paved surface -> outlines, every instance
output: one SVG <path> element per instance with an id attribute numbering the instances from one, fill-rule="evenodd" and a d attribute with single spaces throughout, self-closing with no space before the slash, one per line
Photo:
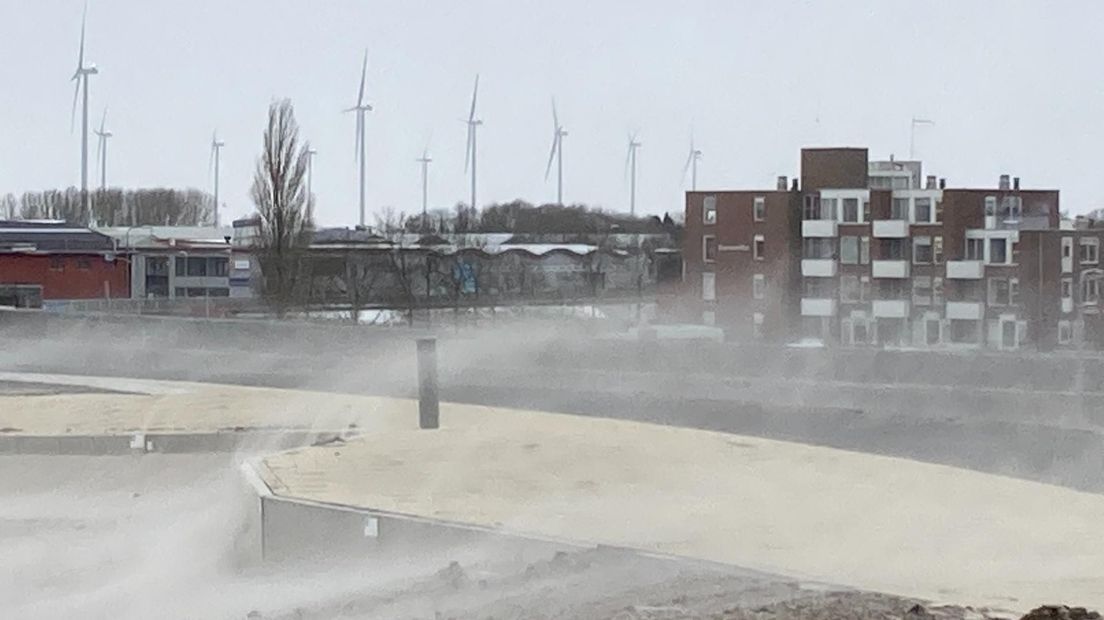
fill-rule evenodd
<path id="1" fill-rule="evenodd" d="M 345 445 L 307 448 L 265 458 L 261 474 L 278 495 L 492 527 L 549 538 L 602 543 L 737 565 L 766 572 L 924 598 L 1015 608 L 1040 601 L 1070 601 L 1104 607 L 1104 540 L 1099 535 L 1104 496 L 936 465 L 771 440 L 629 422 L 456 405 L 442 408 L 443 429 L 435 431 L 401 430 L 370 433 Z"/>

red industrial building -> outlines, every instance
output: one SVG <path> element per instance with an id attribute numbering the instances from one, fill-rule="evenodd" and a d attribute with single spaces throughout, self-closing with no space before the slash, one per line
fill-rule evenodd
<path id="1" fill-rule="evenodd" d="M 129 281 L 126 257 L 118 254 L 113 240 L 107 236 L 92 230 L 54 221 L 0 221 L 0 288 L 25 291 L 37 289 L 37 295 L 19 295 L 21 299 L 36 297 L 46 302 L 54 301 L 129 297 Z"/>

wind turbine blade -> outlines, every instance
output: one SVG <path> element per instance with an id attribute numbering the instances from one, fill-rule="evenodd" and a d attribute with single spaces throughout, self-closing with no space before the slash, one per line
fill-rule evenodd
<path id="1" fill-rule="evenodd" d="M 558 129 L 553 138 L 551 149 L 546 169 L 545 180 L 548 179 L 557 150 L 559 147 L 560 138 Z"/>
<path id="2" fill-rule="evenodd" d="M 362 74 L 358 93 L 357 106 L 359 107 L 363 105 L 364 94 L 366 78 L 366 73 L 368 58 L 368 50 L 365 49 L 362 67 Z"/>
<path id="3" fill-rule="evenodd" d="M 106 120 L 107 112 L 108 110 L 106 106 L 101 119 L 100 132 L 101 134 L 105 132 Z"/>
<path id="4" fill-rule="evenodd" d="M 75 125 L 75 116 L 77 107 L 77 103 L 80 90 L 81 86 L 81 81 L 77 79 L 74 92 L 71 115 L 71 124 L 70 128 L 71 134 L 74 129 Z"/>
<path id="5" fill-rule="evenodd" d="M 693 147 L 692 146 L 690 152 L 683 169 L 682 176 L 682 183 L 685 184 L 687 174 L 692 164 L 695 154 Z"/>
<path id="6" fill-rule="evenodd" d="M 633 150 L 633 141 L 631 137 L 630 138 L 629 145 L 626 154 L 624 169 L 624 175 L 627 179 L 629 166 Z"/>
<path id="7" fill-rule="evenodd" d="M 84 58 L 85 36 L 85 32 L 87 12 L 88 5 L 85 1 L 82 16 L 82 20 L 80 42 L 77 70 L 75 77 L 84 67 Z"/>
<path id="8" fill-rule="evenodd" d="M 560 125 L 558 119 L 557 111 L 554 96 L 552 99 L 552 111 L 554 123 L 554 131 L 558 134 L 560 129 Z"/>
<path id="9" fill-rule="evenodd" d="M 475 121 L 476 104 L 478 91 L 479 81 L 479 74 L 476 74 L 471 105 L 468 121 L 469 123 Z"/>
<path id="10" fill-rule="evenodd" d="M 215 135 L 213 134 L 212 138 L 211 147 L 209 153 L 209 162 L 208 171 L 210 177 L 213 173 L 214 165 L 215 152 L 217 148 Z"/>

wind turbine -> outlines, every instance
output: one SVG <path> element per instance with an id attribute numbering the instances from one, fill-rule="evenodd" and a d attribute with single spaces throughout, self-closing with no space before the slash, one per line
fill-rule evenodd
<path id="1" fill-rule="evenodd" d="M 631 169 L 630 192 L 630 215 L 635 215 L 636 181 L 636 175 L 637 149 L 643 145 L 637 141 L 637 135 L 634 133 L 629 135 L 628 148 L 626 162 L 626 169 Z"/>
<path id="2" fill-rule="evenodd" d="M 83 92 L 82 115 L 81 152 L 81 197 L 82 215 L 90 220 L 91 216 L 88 197 L 88 77 L 97 74 L 99 69 L 93 64 L 85 65 L 84 53 L 87 6 L 86 1 L 82 18 L 82 23 L 78 61 L 76 69 L 70 81 L 76 82 L 71 117 L 71 131 L 74 123 L 78 96 Z"/>
<path id="3" fill-rule="evenodd" d="M 427 190 L 428 176 L 428 170 L 429 164 L 432 160 L 428 154 L 428 143 L 423 151 L 422 156 L 415 161 L 421 163 L 422 189 L 422 219 L 421 226 L 423 230 L 427 228 L 427 216 L 428 194 Z"/>
<path id="4" fill-rule="evenodd" d="M 364 98 L 368 53 L 366 48 L 364 55 L 360 85 L 356 105 L 346 109 L 345 113 L 356 112 L 356 137 L 355 156 L 359 164 L 359 224 L 362 228 L 366 223 L 365 198 L 365 182 L 366 178 L 365 161 L 365 113 L 373 110 L 372 106 L 364 102 Z"/>
<path id="5" fill-rule="evenodd" d="M 95 131 L 98 138 L 97 156 L 101 169 L 101 182 L 100 187 L 101 191 L 106 190 L 106 172 L 107 160 L 108 140 L 113 136 L 113 132 L 106 129 L 106 124 L 107 108 L 105 108 L 99 129 Z"/>
<path id="6" fill-rule="evenodd" d="M 682 175 L 683 182 L 685 182 L 687 172 L 691 171 L 691 191 L 696 191 L 697 179 L 697 170 L 698 162 L 702 157 L 703 154 L 701 150 L 695 148 L 695 144 L 693 134 L 691 137 L 689 154 Z"/>
<path id="7" fill-rule="evenodd" d="M 221 148 L 225 147 L 225 142 L 218 139 L 216 130 L 212 135 L 209 165 L 213 167 L 214 179 L 213 198 L 214 196 L 214 224 L 216 228 L 219 226 L 219 190 L 220 168 L 220 158 Z"/>
<path id="8" fill-rule="evenodd" d="M 308 200 L 313 200 L 312 184 L 313 180 L 313 163 L 314 159 L 317 154 L 317 150 L 313 148 L 308 148 L 307 153 L 307 190 Z"/>
<path id="9" fill-rule="evenodd" d="M 557 204 L 563 207 L 563 185 L 562 146 L 563 137 L 567 136 L 568 132 L 559 124 L 554 97 L 552 100 L 552 110 L 554 125 L 554 132 L 549 159 L 546 169 L 545 179 L 547 180 L 554 158 L 557 163 Z"/>
<path id="10" fill-rule="evenodd" d="M 477 145 L 476 136 L 478 127 L 482 125 L 483 121 L 475 118 L 476 114 L 476 105 L 479 81 L 479 75 L 476 74 L 469 116 L 466 121 L 461 121 L 467 123 L 467 142 L 465 164 L 465 171 L 468 171 L 470 166 L 471 178 L 471 208 L 476 208 L 477 173 L 476 166 Z"/>
<path id="11" fill-rule="evenodd" d="M 910 129 L 909 159 L 913 161 L 915 157 L 914 152 L 915 132 L 917 125 L 934 125 L 934 121 L 926 119 L 913 117 L 911 120 Z"/>

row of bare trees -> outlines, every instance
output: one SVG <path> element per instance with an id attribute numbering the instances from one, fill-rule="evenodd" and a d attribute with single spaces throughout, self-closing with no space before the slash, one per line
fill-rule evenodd
<path id="1" fill-rule="evenodd" d="M 48 219 L 79 223 L 93 223 L 100 226 L 174 226 L 211 224 L 213 203 L 210 195 L 200 190 L 161 188 L 130 189 L 112 188 L 90 191 L 91 220 L 82 209 L 81 191 L 75 186 L 61 190 L 56 189 L 24 193 L 18 197 L 10 193 L 0 199 L 0 218 L 15 219 Z"/>

